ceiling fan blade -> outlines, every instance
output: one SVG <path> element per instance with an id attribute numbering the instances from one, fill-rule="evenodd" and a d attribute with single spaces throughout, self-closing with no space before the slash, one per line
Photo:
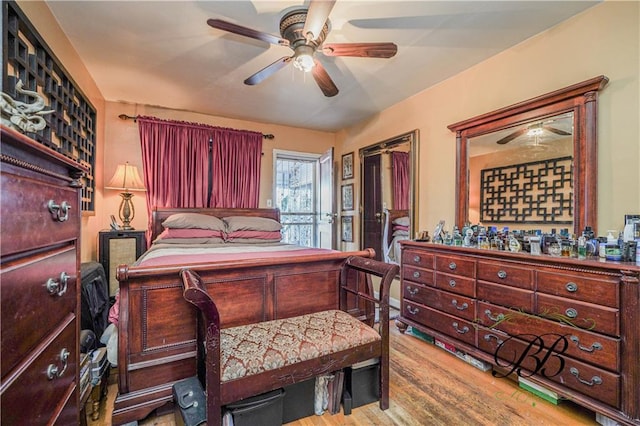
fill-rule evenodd
<path id="1" fill-rule="evenodd" d="M 314 59 L 315 66 L 313 67 L 312 72 L 314 78 L 316 82 L 326 97 L 332 97 L 338 94 L 339 91 L 321 63 L 318 60 Z"/>
<path id="2" fill-rule="evenodd" d="M 219 29 L 243 36 L 252 38 L 276 45 L 289 46 L 289 41 L 285 39 L 266 33 L 218 19 L 208 19 L 207 24 L 214 28 Z"/>
<path id="3" fill-rule="evenodd" d="M 322 53 L 328 56 L 341 56 L 364 57 L 387 58 L 393 57 L 397 52 L 397 45 L 393 43 L 325 43 L 322 47 Z"/>
<path id="4" fill-rule="evenodd" d="M 524 134 L 526 134 L 529 130 L 528 128 L 525 128 L 518 130 L 497 141 L 496 143 L 501 145 L 509 142 Z"/>
<path id="5" fill-rule="evenodd" d="M 247 85 L 255 85 L 259 83 L 273 74 L 284 67 L 290 62 L 293 57 L 282 57 L 276 61 L 249 77 L 243 82 Z"/>
<path id="6" fill-rule="evenodd" d="M 303 33 L 308 42 L 317 39 L 320 35 L 323 28 L 334 5 L 337 0 L 311 0 L 307 13 Z"/>
<path id="7" fill-rule="evenodd" d="M 548 126 L 542 126 L 542 128 L 556 134 L 563 136 L 567 136 L 572 134 L 573 133 L 567 132 L 563 130 Z"/>

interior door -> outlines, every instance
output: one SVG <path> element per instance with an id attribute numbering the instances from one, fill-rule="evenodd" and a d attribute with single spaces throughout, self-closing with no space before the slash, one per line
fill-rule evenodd
<path id="1" fill-rule="evenodd" d="M 337 230 L 336 221 L 334 187 L 334 161 L 333 148 L 331 148 L 321 156 L 318 163 L 319 176 L 318 195 L 317 239 L 319 248 L 336 249 L 336 236 Z"/>
<path id="2" fill-rule="evenodd" d="M 381 154 L 366 156 L 363 159 L 363 175 L 362 179 L 363 209 L 362 215 L 363 221 L 363 235 L 362 248 L 373 248 L 375 251 L 375 259 L 382 260 L 382 229 L 383 225 L 382 206 L 381 175 Z"/>

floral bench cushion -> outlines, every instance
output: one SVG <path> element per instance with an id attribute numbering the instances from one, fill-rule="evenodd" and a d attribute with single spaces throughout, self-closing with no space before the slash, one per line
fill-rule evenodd
<path id="1" fill-rule="evenodd" d="M 380 335 L 373 329 L 345 312 L 338 310 L 330 310 L 286 319 L 281 319 L 229 328 L 221 330 L 221 381 L 224 382 L 282 367 L 373 342 L 381 339 Z"/>

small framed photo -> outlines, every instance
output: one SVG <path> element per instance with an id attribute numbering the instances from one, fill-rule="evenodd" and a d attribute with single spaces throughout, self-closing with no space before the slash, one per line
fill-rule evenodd
<path id="1" fill-rule="evenodd" d="M 354 152 L 342 155 L 342 179 L 345 180 L 350 179 L 354 177 L 353 167 L 354 157 Z"/>
<path id="2" fill-rule="evenodd" d="M 341 234 L 343 242 L 353 242 L 353 216 L 342 216 L 341 221 Z"/>
<path id="3" fill-rule="evenodd" d="M 342 186 L 341 201 L 342 210 L 354 210 L 354 184 L 347 184 Z"/>

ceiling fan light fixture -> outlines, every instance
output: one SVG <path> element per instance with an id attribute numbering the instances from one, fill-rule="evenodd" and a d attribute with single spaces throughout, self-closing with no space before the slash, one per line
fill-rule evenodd
<path id="1" fill-rule="evenodd" d="M 534 127 L 536 128 L 532 128 L 527 132 L 527 136 L 542 136 L 543 134 L 543 129 L 540 127 Z"/>
<path id="2" fill-rule="evenodd" d="M 304 72 L 310 72 L 315 64 L 313 57 L 314 49 L 310 46 L 304 45 L 296 48 L 293 63 L 296 68 Z"/>

